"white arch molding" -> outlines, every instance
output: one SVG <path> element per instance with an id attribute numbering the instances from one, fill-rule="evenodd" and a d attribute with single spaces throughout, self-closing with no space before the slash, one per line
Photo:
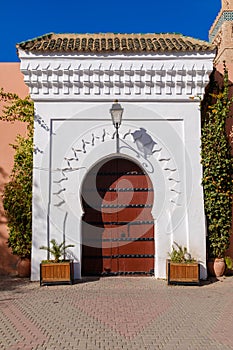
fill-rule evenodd
<path id="1" fill-rule="evenodd" d="M 82 240 L 81 229 L 83 210 L 80 199 L 82 184 L 88 171 L 96 164 L 105 159 L 107 160 L 116 155 L 116 148 L 115 131 L 112 126 L 108 124 L 90 130 L 73 141 L 65 153 L 60 153 L 60 168 L 53 168 L 51 174 L 51 192 L 52 196 L 51 200 L 50 217 L 50 236 L 55 236 L 64 231 L 64 218 L 66 218 L 66 225 L 65 230 L 68 234 L 65 240 L 72 239 L 80 248 Z M 156 248 L 155 271 L 155 277 L 165 276 L 165 267 L 164 263 L 168 250 L 172 243 L 173 239 L 173 230 L 172 217 L 182 205 L 182 195 L 181 182 L 178 169 L 172 155 L 166 146 L 154 135 L 150 135 L 154 143 L 151 155 L 145 155 L 145 152 L 139 151 L 134 141 L 132 134 L 136 131 L 141 129 L 129 123 L 125 123 L 121 128 L 120 133 L 120 153 L 119 155 L 132 161 L 139 165 L 150 177 L 154 190 L 154 200 L 152 213 L 155 223 L 155 242 Z M 81 261 L 81 251 L 79 247 L 78 261 Z M 81 266 L 79 264 L 78 273 L 78 277 L 80 277 Z M 75 226 L 77 232 L 72 232 Z"/>

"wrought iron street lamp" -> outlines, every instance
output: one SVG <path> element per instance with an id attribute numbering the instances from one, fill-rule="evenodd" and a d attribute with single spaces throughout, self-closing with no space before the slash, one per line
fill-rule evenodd
<path id="1" fill-rule="evenodd" d="M 124 110 L 118 102 L 116 99 L 112 105 L 112 109 L 111 107 L 110 112 L 112 119 L 113 124 L 116 129 L 116 152 L 119 153 L 119 128 L 121 124 L 123 112 Z"/>

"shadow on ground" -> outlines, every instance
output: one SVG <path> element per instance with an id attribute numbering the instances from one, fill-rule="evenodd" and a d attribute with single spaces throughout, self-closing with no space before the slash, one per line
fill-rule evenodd
<path id="1" fill-rule="evenodd" d="M 0 293 L 4 291 L 6 291 L 18 293 L 23 293 L 25 292 L 24 287 L 29 287 L 29 289 L 40 288 L 40 286 L 39 281 L 35 282 L 31 282 L 29 278 L 23 278 L 15 276 L 0 276 Z M 206 280 L 202 280 L 200 281 L 200 285 L 196 287 L 203 287 L 219 282 L 223 282 L 224 280 L 229 278 L 231 276 L 225 276 L 218 278 L 214 277 L 210 277 Z M 98 281 L 102 278 L 98 276 L 88 276 L 86 277 L 81 278 L 83 279 L 78 279 L 74 281 L 73 285 L 83 284 L 87 284 Z M 1 300 L 1 294 L 0 296 L 0 302 Z"/>
<path id="2" fill-rule="evenodd" d="M 209 285 L 220 281 L 219 280 L 217 277 L 208 277 L 208 279 L 206 280 L 201 280 L 200 282 L 200 286 L 204 286 Z"/>
<path id="3" fill-rule="evenodd" d="M 24 286 L 28 285 L 30 282 L 29 278 L 24 278 L 9 276 L 0 276 L 0 292 L 3 291 L 13 291 Z"/>
<path id="4" fill-rule="evenodd" d="M 96 276 L 86 276 L 88 277 L 83 277 L 80 279 L 75 280 L 73 284 L 77 284 L 88 283 L 95 282 L 100 280 L 100 277 Z"/>

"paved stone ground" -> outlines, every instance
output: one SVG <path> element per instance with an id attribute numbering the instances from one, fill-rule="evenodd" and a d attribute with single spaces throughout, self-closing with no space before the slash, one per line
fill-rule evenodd
<path id="1" fill-rule="evenodd" d="M 73 285 L 40 287 L 38 282 L 30 282 L 26 279 L 0 277 L 0 349 L 7 350 L 53 350 L 88 349 L 117 350 L 121 349 L 148 350 L 160 349 L 173 350 L 217 349 L 226 350 L 233 349 L 233 277 L 227 277 L 215 282 L 205 282 L 201 287 L 189 286 L 168 286 L 165 281 L 160 281 L 150 277 L 115 277 L 96 279 L 87 279 Z"/>

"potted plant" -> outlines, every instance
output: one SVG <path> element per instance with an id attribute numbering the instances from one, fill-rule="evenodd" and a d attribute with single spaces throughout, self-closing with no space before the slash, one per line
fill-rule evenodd
<path id="1" fill-rule="evenodd" d="M 196 260 L 192 258 L 190 253 L 187 252 L 187 248 L 180 246 L 175 241 L 172 247 L 172 251 L 169 255 L 170 259 L 167 260 L 167 276 L 168 284 L 195 284 L 200 285 L 200 264 Z"/>
<path id="2" fill-rule="evenodd" d="M 232 270 L 233 266 L 233 261 L 231 257 L 229 256 L 224 256 L 225 250 L 227 250 L 223 248 L 222 250 L 213 250 L 212 248 L 212 255 L 209 257 L 207 262 L 208 272 L 210 276 L 219 277 L 223 276 L 224 273 L 230 274 Z M 214 255 L 214 252 L 215 252 L 216 255 Z"/>
<path id="3" fill-rule="evenodd" d="M 214 245 L 210 243 L 209 246 L 209 251 L 210 255 L 208 258 L 207 264 L 208 270 L 208 274 L 211 276 L 220 277 L 224 274 L 226 265 L 225 266 L 225 261 L 224 257 L 225 249 L 221 249 L 220 245 L 217 245 L 217 240 L 216 238 L 216 242 Z"/>
<path id="4" fill-rule="evenodd" d="M 65 260 L 65 253 L 67 248 L 74 247 L 73 243 L 66 246 L 64 241 L 58 245 L 57 240 L 53 239 L 50 241 L 51 245 L 50 247 L 42 246 L 41 245 L 40 249 L 46 250 L 54 256 L 54 260 L 43 260 L 40 265 L 40 285 L 61 284 L 67 283 L 72 284 L 74 279 L 74 275 L 73 260 Z"/>

